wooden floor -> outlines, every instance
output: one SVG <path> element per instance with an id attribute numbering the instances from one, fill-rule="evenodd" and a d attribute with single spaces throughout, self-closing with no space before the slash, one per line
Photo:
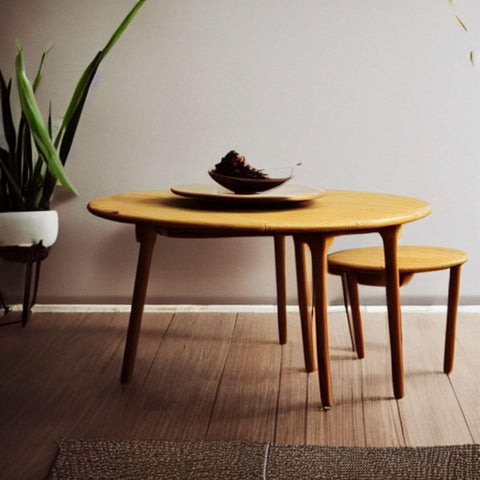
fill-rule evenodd
<path id="1" fill-rule="evenodd" d="M 289 344 L 278 346 L 275 315 L 262 313 L 175 313 L 145 314 L 133 382 L 127 386 L 120 386 L 119 376 L 128 315 L 123 313 L 99 313 L 57 314 L 35 313 L 26 329 L 13 325 L 0 328 L 0 477 L 11 480 L 43 479 L 55 456 L 57 440 L 64 438 L 153 438 L 175 440 L 241 440 L 265 442 L 334 445 L 374 445 L 381 446 L 480 443 L 480 315 L 460 313 L 457 340 L 455 370 L 449 377 L 442 373 L 444 315 L 440 313 L 404 313 L 405 383 L 406 397 L 398 402 L 392 397 L 386 318 L 384 313 L 369 313 L 364 316 L 367 357 L 358 361 L 349 348 L 349 337 L 344 315 L 335 313 L 330 316 L 330 341 L 335 406 L 328 412 L 321 409 L 317 374 L 305 374 L 297 314 L 289 314 Z"/>

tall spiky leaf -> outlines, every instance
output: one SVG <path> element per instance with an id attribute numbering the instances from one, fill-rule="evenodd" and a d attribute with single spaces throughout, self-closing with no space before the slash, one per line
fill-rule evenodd
<path id="1" fill-rule="evenodd" d="M 23 205 L 23 199 L 21 189 L 16 179 L 12 175 L 7 163 L 9 156 L 8 152 L 0 147 L 0 169 L 2 180 L 6 188 L 12 197 L 19 206 L 19 207 L 15 209 L 21 209 Z"/>
<path id="2" fill-rule="evenodd" d="M 21 169 L 23 164 L 24 152 L 24 146 L 26 143 L 25 139 L 28 135 L 30 138 L 30 130 L 24 114 L 22 113 L 19 123 L 17 137 L 17 145 L 15 153 L 15 161 L 11 172 L 15 172 L 16 178 L 20 179 L 21 175 Z"/>
<path id="3" fill-rule="evenodd" d="M 1 71 L 0 72 L 0 89 L 3 125 L 5 137 L 9 150 L 9 155 L 10 157 L 9 162 L 13 162 L 16 142 L 16 133 L 12 113 L 10 100 L 11 86 L 12 84 L 10 79 L 7 85 Z"/>
<path id="4" fill-rule="evenodd" d="M 106 45 L 95 57 L 85 70 L 76 86 L 71 100 L 68 106 L 59 131 L 54 144 L 58 147 L 60 140 L 62 143 L 60 149 L 60 158 L 63 164 L 66 162 L 87 96 L 92 82 L 98 68 L 101 62 L 118 40 L 146 0 L 139 0 L 127 15 L 112 36 Z"/>
<path id="5" fill-rule="evenodd" d="M 59 181 L 73 192 L 77 194 L 78 192 L 68 178 L 59 159 L 55 148 L 49 136 L 34 95 L 33 89 L 26 75 L 21 46 L 17 44 L 18 53 L 16 59 L 16 72 L 19 96 L 22 109 L 30 128 L 40 154 L 47 164 L 48 168 Z"/>
<path id="6" fill-rule="evenodd" d="M 55 145 L 57 148 L 61 140 L 59 152 L 59 156 L 62 163 L 64 165 L 68 157 L 83 109 L 90 87 L 102 58 L 101 52 L 98 52 L 94 59 L 84 72 L 75 89 L 73 96 L 63 120 L 56 138 Z"/>
<path id="7" fill-rule="evenodd" d="M 469 31 L 468 30 L 466 26 L 463 22 L 458 15 L 455 15 L 455 19 L 456 19 L 458 23 L 465 32 Z"/>
<path id="8" fill-rule="evenodd" d="M 28 183 L 31 172 L 33 168 L 34 156 L 33 150 L 32 139 L 32 135 L 30 129 L 28 125 L 25 120 L 24 124 L 24 128 L 22 128 L 22 134 L 18 139 L 20 143 L 21 147 L 22 155 L 22 160 L 21 177 L 18 177 L 22 187 Z M 41 163 L 40 158 L 36 161 Z"/>
<path id="9" fill-rule="evenodd" d="M 43 162 L 37 162 L 28 182 L 24 187 L 24 194 L 27 201 L 26 208 L 29 210 L 47 210 L 49 207 L 49 202 L 45 205 L 41 205 L 41 198 L 42 198 L 45 180 L 45 175 L 49 171 L 45 172 L 45 167 Z"/>
<path id="10" fill-rule="evenodd" d="M 46 56 L 53 47 L 53 44 L 51 47 L 42 54 L 38 70 L 34 80 L 33 85 L 32 87 L 34 92 L 36 92 L 42 78 L 42 74 L 43 66 Z"/>
<path id="11" fill-rule="evenodd" d="M 55 188 L 57 184 L 57 179 L 52 175 L 50 171 L 46 171 L 44 175 L 43 184 L 43 188 L 41 196 L 39 200 L 39 209 L 47 209 L 54 194 Z"/>

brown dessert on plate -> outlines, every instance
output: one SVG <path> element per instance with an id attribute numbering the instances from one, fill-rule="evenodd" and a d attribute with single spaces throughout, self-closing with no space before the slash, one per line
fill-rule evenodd
<path id="1" fill-rule="evenodd" d="M 237 194 L 253 194 L 269 190 L 278 186 L 290 179 L 294 175 L 280 178 L 272 178 L 265 172 L 261 169 L 257 169 L 247 163 L 245 156 L 238 154 L 236 151 L 232 150 L 221 159 L 221 162 L 216 164 L 214 169 L 208 172 L 212 179 L 224 187 Z"/>
<path id="2" fill-rule="evenodd" d="M 216 164 L 213 173 L 240 178 L 268 178 L 268 175 L 261 170 L 257 170 L 246 162 L 245 156 L 238 154 L 236 151 L 232 150 L 222 158 L 220 163 Z"/>

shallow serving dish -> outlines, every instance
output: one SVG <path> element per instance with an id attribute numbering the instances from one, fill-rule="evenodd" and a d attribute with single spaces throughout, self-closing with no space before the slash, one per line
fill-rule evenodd
<path id="1" fill-rule="evenodd" d="M 237 194 L 253 194 L 267 191 L 279 186 L 293 178 L 293 169 L 289 168 L 290 169 L 272 169 L 269 173 L 269 178 L 263 178 L 259 179 L 255 178 L 242 178 L 223 175 L 215 172 L 211 170 L 208 172 L 211 178 L 220 185 Z M 275 175 L 274 177 L 270 175 Z"/>
<path id="2" fill-rule="evenodd" d="M 295 204 L 312 201 L 326 194 L 325 190 L 308 187 L 289 183 L 272 190 L 264 192 L 260 192 L 256 195 L 248 194 L 236 194 L 218 185 L 210 184 L 193 184 L 172 186 L 170 190 L 177 195 L 198 200 L 212 202 L 214 205 L 227 206 L 261 207 L 270 205 Z"/>

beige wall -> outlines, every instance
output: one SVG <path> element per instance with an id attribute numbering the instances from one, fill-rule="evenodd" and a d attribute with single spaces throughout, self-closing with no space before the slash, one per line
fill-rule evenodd
<path id="1" fill-rule="evenodd" d="M 433 0 L 417 1 L 291 0 L 149 0 L 102 65 L 91 92 L 68 165 L 68 172 L 81 194 L 73 199 L 59 189 L 55 206 L 60 214 L 60 236 L 43 270 L 40 303 L 126 303 L 130 300 L 137 250 L 132 228 L 95 218 L 86 211 L 86 202 L 95 197 L 126 190 L 167 189 L 173 184 L 209 182 L 206 172 L 232 147 L 245 154 L 253 165 L 282 165 L 303 162 L 295 182 L 317 187 L 381 191 L 422 197 L 431 203 L 434 213 L 428 218 L 405 228 L 403 242 L 453 246 L 467 250 L 472 258 L 463 271 L 463 303 L 479 302 L 479 232 L 480 76 L 468 63 L 468 50 L 480 40 L 473 27 L 480 25 L 480 8 L 474 0 L 455 3 L 472 32 L 468 36 L 455 23 L 449 2 Z M 45 110 L 51 97 L 55 116 L 62 114 L 78 76 L 134 3 L 126 0 L 0 0 L 0 65 L 5 74 L 12 75 L 16 37 L 22 41 L 30 74 L 35 70 L 41 51 L 52 44 L 39 97 Z M 180 240 L 158 238 L 148 299 L 152 303 L 274 303 L 273 241 L 264 239 Z M 447 276 L 439 274 L 420 277 L 403 291 L 410 301 L 443 302 Z M 22 266 L 0 262 L 0 289 L 12 300 L 21 296 Z M 292 253 L 289 247 L 288 293 L 291 304 L 296 301 Z M 340 239 L 338 247 L 378 242 L 377 237 Z M 331 300 L 339 299 L 338 280 L 330 279 Z M 364 295 L 373 302 L 382 297 L 380 291 L 366 289 Z"/>

